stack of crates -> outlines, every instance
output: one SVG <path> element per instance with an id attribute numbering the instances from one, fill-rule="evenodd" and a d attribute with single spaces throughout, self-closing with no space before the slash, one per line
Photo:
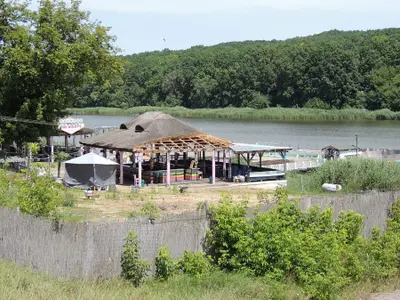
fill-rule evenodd
<path id="1" fill-rule="evenodd" d="M 177 169 L 173 170 L 173 174 L 171 170 L 171 181 L 181 182 L 185 180 L 185 176 L 184 169 Z"/>
<path id="2" fill-rule="evenodd" d="M 186 169 L 185 172 L 185 180 L 188 181 L 195 181 L 199 180 L 198 170 L 196 169 Z"/>

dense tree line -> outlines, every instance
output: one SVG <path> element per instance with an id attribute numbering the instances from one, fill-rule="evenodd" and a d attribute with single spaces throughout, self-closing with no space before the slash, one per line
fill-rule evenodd
<path id="1" fill-rule="evenodd" d="M 126 64 L 124 76 L 107 88 L 89 85 L 84 89 L 75 104 L 76 107 L 99 106 L 129 107 L 146 105 L 183 106 L 189 108 L 244 107 L 264 108 L 270 106 L 295 107 L 340 108 L 351 107 L 373 109 L 389 108 L 396 111 L 400 109 L 400 29 L 383 29 L 385 30 L 343 32 L 339 31 L 332 31 L 312 36 L 281 41 L 254 41 L 229 43 L 208 47 L 198 46 L 182 51 L 172 51 L 168 50 L 124 56 Z"/>

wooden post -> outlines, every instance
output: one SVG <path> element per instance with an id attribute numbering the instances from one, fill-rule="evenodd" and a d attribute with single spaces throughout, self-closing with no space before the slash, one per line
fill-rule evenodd
<path id="1" fill-rule="evenodd" d="M 53 137 L 50 137 L 50 149 L 51 163 L 54 163 L 55 159 L 54 158 L 54 144 Z"/>
<path id="2" fill-rule="evenodd" d="M 124 172 L 123 167 L 123 151 L 120 151 L 120 184 L 123 185 L 124 183 L 124 174 L 123 170 Z"/>
<path id="3" fill-rule="evenodd" d="M 167 186 L 170 186 L 171 180 L 171 171 L 170 158 L 170 154 L 168 151 L 167 156 L 167 160 L 166 158 L 167 162 Z"/>
<path id="4" fill-rule="evenodd" d="M 203 152 L 203 178 L 205 177 L 206 173 L 206 155 L 204 150 Z"/>
<path id="5" fill-rule="evenodd" d="M 262 168 L 262 159 L 263 153 L 258 153 L 259 155 L 259 167 Z"/>
<path id="6" fill-rule="evenodd" d="M 212 154 L 212 184 L 215 184 L 216 182 L 216 166 L 215 155 L 215 151 L 213 151 Z"/>
<path id="7" fill-rule="evenodd" d="M 228 178 L 230 180 L 232 180 L 232 154 L 230 151 L 229 156 L 229 163 Z"/>
<path id="8" fill-rule="evenodd" d="M 280 152 L 280 155 L 283 161 L 284 165 L 283 167 L 285 172 L 287 171 L 287 165 L 286 154 L 288 153 L 284 152 Z"/>
<path id="9" fill-rule="evenodd" d="M 68 136 L 66 133 L 65 138 L 65 148 L 67 152 L 68 149 Z"/>
<path id="10" fill-rule="evenodd" d="M 250 153 L 247 153 L 247 176 L 248 174 L 247 178 L 247 182 L 250 182 Z"/>
<path id="11" fill-rule="evenodd" d="M 141 161 L 140 156 L 139 154 L 138 161 L 138 175 L 139 183 L 138 188 L 140 188 L 142 184 L 142 159 Z"/>
<path id="12" fill-rule="evenodd" d="M 223 178 L 226 179 L 227 177 L 226 170 L 227 172 L 226 159 L 226 150 L 223 150 Z"/>

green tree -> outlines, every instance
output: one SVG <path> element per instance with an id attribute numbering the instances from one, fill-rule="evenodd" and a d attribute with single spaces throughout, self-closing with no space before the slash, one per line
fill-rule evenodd
<path id="1" fill-rule="evenodd" d="M 115 56 L 116 50 L 113 44 L 114 39 L 109 33 L 109 29 L 89 20 L 89 13 L 80 10 L 80 0 L 71 0 L 69 4 L 62 0 L 40 0 L 38 9 L 34 11 L 28 8 L 29 1 L 20 6 L 16 1 L 1 1 L 0 18 L 0 109 L 3 115 L 53 123 L 65 114 L 65 110 L 72 105 L 76 90 L 88 81 L 99 86 L 107 85 L 111 79 L 120 74 L 122 70 L 122 65 L 119 58 Z M 20 144 L 24 141 L 36 141 L 39 136 L 48 136 L 52 127 L 27 124 L 6 123 L 2 122 L 2 136 L 8 143 L 15 141 Z"/>
<path id="2" fill-rule="evenodd" d="M 138 237 L 134 232 L 129 232 L 125 240 L 124 239 L 125 243 L 123 247 L 123 251 L 121 259 L 122 275 L 123 278 L 132 283 L 137 287 L 141 285 L 146 275 L 150 268 L 149 264 L 147 262 L 140 259 L 140 246 L 139 242 Z"/>

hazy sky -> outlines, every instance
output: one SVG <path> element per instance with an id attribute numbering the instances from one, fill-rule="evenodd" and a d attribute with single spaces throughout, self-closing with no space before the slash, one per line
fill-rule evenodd
<path id="1" fill-rule="evenodd" d="M 284 39 L 292 37 L 313 34 L 332 29 L 349 30 L 360 30 L 393 27 L 400 27 L 400 0 L 245 0 L 83 0 L 82 7 L 92 12 L 92 19 L 100 20 L 105 25 L 112 27 L 112 33 L 118 37 L 117 44 L 126 54 L 163 49 L 184 49 L 196 45 L 209 45 L 231 41 Z"/>

